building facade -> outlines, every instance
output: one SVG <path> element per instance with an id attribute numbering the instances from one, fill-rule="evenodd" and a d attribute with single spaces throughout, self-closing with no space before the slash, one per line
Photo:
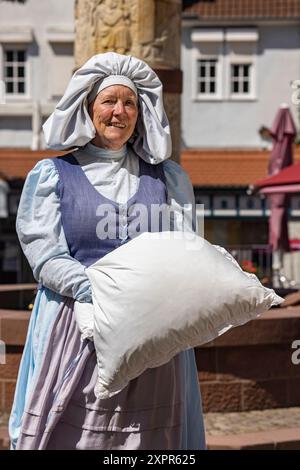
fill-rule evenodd
<path id="1" fill-rule="evenodd" d="M 50 0 L 46 2 L 35 0 L 12 1 L 0 0 L 0 79 L 2 86 L 0 104 L 0 147 L 29 148 L 35 150 L 44 146 L 41 130 L 42 123 L 52 111 L 54 106 L 62 95 L 74 68 L 73 50 L 74 36 L 74 0 L 66 0 L 62 2 L 55 0 Z"/>
<path id="2" fill-rule="evenodd" d="M 293 85 L 300 75 L 300 2 L 298 18 L 273 18 L 269 19 L 249 18 L 240 19 L 221 17 L 214 20 L 202 17 L 200 10 L 198 19 L 188 8 L 183 13 L 182 56 L 182 70 L 192 72 L 184 75 L 184 91 L 182 103 L 182 143 L 186 148 L 245 148 L 259 149 L 268 148 L 268 143 L 259 131 L 262 126 L 270 126 L 280 105 L 285 102 L 289 106 L 295 121 L 299 127 L 299 108 L 293 100 L 294 92 Z"/>
<path id="3" fill-rule="evenodd" d="M 182 164 L 189 173 L 193 183 L 197 202 L 205 205 L 205 233 L 207 238 L 236 252 L 243 252 L 242 256 L 258 265 L 263 261 L 264 267 L 271 264 L 271 252 L 268 243 L 268 200 L 257 195 L 247 194 L 248 186 L 268 174 L 268 164 L 272 142 L 268 131 L 271 127 L 278 109 L 283 105 L 289 107 L 298 131 L 300 122 L 300 101 L 299 97 L 300 79 L 300 1 L 289 0 L 285 2 L 248 0 L 206 0 L 194 1 L 183 1 L 182 34 L 182 68 L 184 72 L 184 85 L 182 99 Z M 300 239 L 300 196 L 295 195 L 291 197 L 289 212 L 289 231 L 291 240 Z M 289 269 L 288 277 L 295 278 L 300 282 L 300 269 Z M 294 158 L 297 162 L 300 158 L 299 147 L 295 146 Z"/>

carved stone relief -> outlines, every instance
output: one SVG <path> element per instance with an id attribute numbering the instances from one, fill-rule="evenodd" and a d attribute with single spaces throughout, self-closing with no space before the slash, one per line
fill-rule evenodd
<path id="1" fill-rule="evenodd" d="M 130 12 L 126 3 L 121 0 L 108 0 L 104 1 L 98 2 L 95 15 L 95 50 L 98 52 L 114 51 L 123 54 L 129 53 L 131 49 L 132 41 L 130 29 Z"/>
<path id="2" fill-rule="evenodd" d="M 181 20 L 181 1 L 175 0 L 139 0 L 139 31 L 140 57 L 153 66 L 178 67 L 180 60 L 180 42 Z"/>
<path id="3" fill-rule="evenodd" d="M 120 53 L 136 55 L 146 61 L 152 66 L 178 67 L 180 59 L 180 36 L 181 0 L 75 0 L 75 21 L 76 35 L 75 58 L 77 67 L 94 54 L 113 50 Z"/>

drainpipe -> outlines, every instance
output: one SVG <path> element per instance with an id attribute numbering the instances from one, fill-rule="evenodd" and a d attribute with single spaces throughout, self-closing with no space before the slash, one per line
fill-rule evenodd
<path id="1" fill-rule="evenodd" d="M 32 135 L 31 150 L 38 150 L 40 147 L 40 141 L 41 121 L 41 110 L 39 101 L 34 101 L 33 103 L 32 118 Z"/>

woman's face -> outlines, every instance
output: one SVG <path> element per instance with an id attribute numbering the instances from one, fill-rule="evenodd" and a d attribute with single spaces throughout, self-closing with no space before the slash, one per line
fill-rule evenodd
<path id="1" fill-rule="evenodd" d="M 112 85 L 102 90 L 88 108 L 89 113 L 96 131 L 96 136 L 91 142 L 96 146 L 113 150 L 118 150 L 127 142 L 132 135 L 134 130 L 138 115 L 138 109 L 137 98 L 134 92 L 128 87 L 121 85 Z"/>

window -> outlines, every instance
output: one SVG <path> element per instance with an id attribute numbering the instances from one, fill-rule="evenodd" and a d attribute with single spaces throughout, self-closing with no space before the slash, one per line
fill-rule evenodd
<path id="1" fill-rule="evenodd" d="M 250 94 L 250 72 L 251 64 L 231 64 L 231 94 Z"/>
<path id="2" fill-rule="evenodd" d="M 6 94 L 16 95 L 25 94 L 26 92 L 26 51 L 23 49 L 10 49 L 12 48 L 4 50 L 4 66 L 3 75 L 5 84 L 5 88 Z"/>
<path id="3" fill-rule="evenodd" d="M 254 209 L 254 203 L 253 199 L 251 199 L 249 198 L 246 203 L 247 209 Z"/>
<path id="4" fill-rule="evenodd" d="M 290 208 L 291 206 L 291 216 L 295 217 L 299 217 L 300 215 L 300 197 L 298 196 L 292 196 L 291 199 Z"/>
<path id="5" fill-rule="evenodd" d="M 221 209 L 227 209 L 228 207 L 228 201 L 223 199 L 220 201 Z"/>
<path id="6" fill-rule="evenodd" d="M 217 89 L 216 82 L 216 77 L 217 59 L 206 59 L 204 60 L 198 60 L 198 94 L 215 94 Z"/>
<path id="7" fill-rule="evenodd" d="M 233 195 L 214 195 L 213 200 L 213 215 L 216 216 L 236 216 L 237 214 L 237 210 L 236 197 Z"/>
<path id="8" fill-rule="evenodd" d="M 225 34 L 225 39 L 226 61 L 228 65 L 228 80 L 226 96 L 228 99 L 237 100 L 250 100 L 256 98 L 256 92 L 255 88 L 256 78 L 256 66 L 258 35 L 258 31 L 254 28 L 227 28 Z"/>
<path id="9" fill-rule="evenodd" d="M 256 65 L 258 37 L 258 31 L 254 28 L 238 28 L 234 27 L 214 28 L 207 28 L 203 27 L 192 30 L 191 39 L 193 45 L 191 54 L 193 63 L 192 70 L 193 79 L 192 84 L 192 97 L 196 100 L 252 100 L 256 99 Z"/>
<path id="10" fill-rule="evenodd" d="M 221 88 L 222 88 L 223 46 L 224 34 L 222 29 L 197 29 L 192 32 L 191 39 L 194 45 L 192 53 L 194 58 L 192 71 L 193 79 L 192 91 L 194 99 L 207 100 L 216 100 L 220 99 L 222 93 Z"/>
<path id="11" fill-rule="evenodd" d="M 263 216 L 262 200 L 261 200 L 259 196 L 253 196 L 239 195 L 239 215 L 242 216 Z"/>

